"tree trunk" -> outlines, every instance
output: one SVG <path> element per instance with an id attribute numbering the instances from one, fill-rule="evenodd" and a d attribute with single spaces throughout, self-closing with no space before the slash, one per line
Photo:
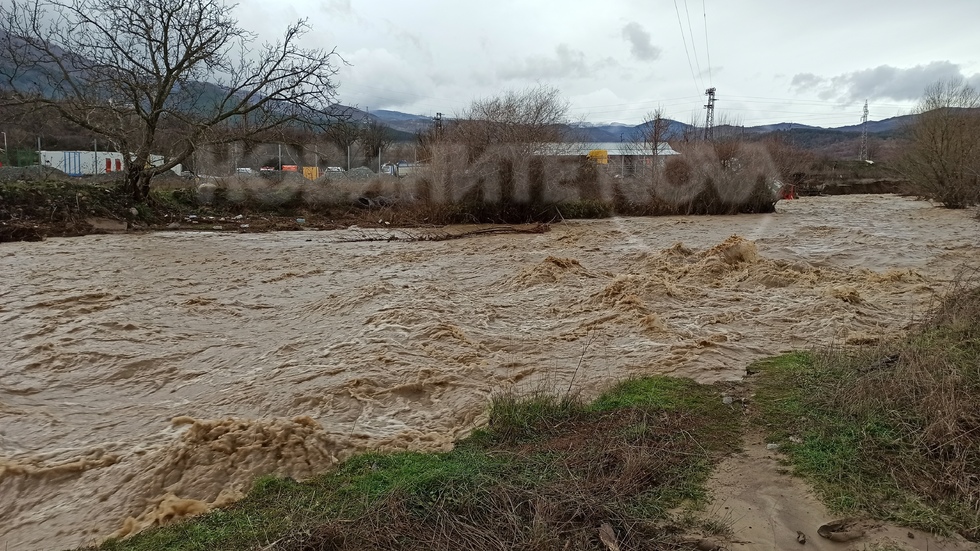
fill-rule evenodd
<path id="1" fill-rule="evenodd" d="M 140 169 L 137 162 L 133 162 L 128 169 L 125 181 L 125 191 L 130 194 L 134 203 L 141 203 L 145 201 L 149 195 L 150 185 L 150 173 Z"/>

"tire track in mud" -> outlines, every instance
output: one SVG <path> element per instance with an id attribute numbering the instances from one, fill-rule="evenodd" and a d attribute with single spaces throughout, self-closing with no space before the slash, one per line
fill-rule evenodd
<path id="1" fill-rule="evenodd" d="M 503 389 L 576 388 L 590 396 L 612 380 L 635 374 L 674 373 L 706 382 L 740 378 L 750 360 L 781 351 L 836 342 L 866 342 L 899 331 L 938 294 L 960 265 L 980 265 L 980 232 L 969 214 L 935 209 L 925 203 L 889 196 L 853 196 L 790 201 L 774 215 L 697 218 L 674 217 L 569 222 L 546 234 L 493 236 L 447 242 L 337 244 L 339 233 L 114 235 L 5 245 L 0 268 L 12 276 L 0 312 L 8 344 L 0 354 L 0 494 L 13 497 L 0 503 L 0 545 L 53 550 L 132 531 L 236 499 L 259 474 L 307 477 L 362 449 L 445 449 L 483 420 L 488 396 Z"/>

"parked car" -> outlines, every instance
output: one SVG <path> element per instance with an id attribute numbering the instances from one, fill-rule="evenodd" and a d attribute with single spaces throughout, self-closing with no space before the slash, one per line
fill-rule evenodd
<path id="1" fill-rule="evenodd" d="M 237 174 L 238 173 L 246 174 L 250 174 L 253 172 L 251 168 L 245 167 L 241 167 L 236 169 Z"/>

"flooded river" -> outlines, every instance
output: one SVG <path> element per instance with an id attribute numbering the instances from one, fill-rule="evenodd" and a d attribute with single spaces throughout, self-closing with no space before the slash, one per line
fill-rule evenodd
<path id="1" fill-rule="evenodd" d="M 180 233 L 93 236 L 0 246 L 0 549 L 60 549 L 121 534 L 238 498 L 256 476 L 272 473 L 304 478 L 357 451 L 367 449 L 443 450 L 483 420 L 489 395 L 502 390 L 578 389 L 591 396 L 613 381 L 632 375 L 668 373 L 707 382 L 740 379 L 750 361 L 779 352 L 838 342 L 868 342 L 906 327 L 964 266 L 980 267 L 980 225 L 969 212 L 946 211 L 912 199 L 890 196 L 842 196 L 781 202 L 776 214 L 711 217 L 630 218 L 563 223 L 544 234 L 485 236 L 438 242 L 346 242 L 347 238 L 380 236 L 377 230 L 252 234 Z"/>

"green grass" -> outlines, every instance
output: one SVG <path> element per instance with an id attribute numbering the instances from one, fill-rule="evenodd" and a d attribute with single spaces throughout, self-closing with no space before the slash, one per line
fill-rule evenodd
<path id="1" fill-rule="evenodd" d="M 387 497 L 393 495 L 409 496 L 413 505 L 422 508 L 437 502 L 462 499 L 501 470 L 505 462 L 471 448 L 448 453 L 430 454 L 411 452 L 360 455 L 346 462 L 336 471 L 302 483 L 287 478 L 265 477 L 258 479 L 246 499 L 227 508 L 216 510 L 186 522 L 182 522 L 147 531 L 129 539 L 108 541 L 101 548 L 107 550 L 123 550 L 198 549 L 211 551 L 217 549 L 247 549 L 259 543 L 274 541 L 291 532 L 305 530 L 332 519 L 361 515 Z"/>
<path id="2" fill-rule="evenodd" d="M 269 477 L 258 480 L 245 500 L 190 520 L 142 532 L 131 538 L 106 542 L 101 549 L 134 551 L 172 549 L 253 549 L 271 545 L 270 549 L 493 549 L 518 547 L 548 549 L 605 549 L 596 534 L 596 526 L 607 521 L 615 527 L 622 545 L 637 549 L 658 549 L 676 536 L 661 527 L 671 509 L 683 503 L 705 501 L 704 484 L 715 462 L 738 446 L 739 418 L 723 404 L 716 389 L 686 380 L 655 377 L 625 381 L 588 405 L 576 399 L 538 393 L 523 397 L 503 393 L 492 400 L 489 424 L 445 453 L 370 453 L 351 458 L 335 470 L 304 482 Z"/>
<path id="3" fill-rule="evenodd" d="M 649 407 L 666 411 L 693 410 L 705 407 L 714 409 L 721 404 L 717 394 L 710 388 L 688 379 L 661 377 L 647 377 L 649 378 L 629 379 L 619 384 L 596 399 L 591 405 L 592 411 L 608 411 L 628 407 Z"/>
<path id="4" fill-rule="evenodd" d="M 980 515 L 970 504 L 977 494 L 974 478 L 980 461 L 977 437 L 970 424 L 953 429 L 953 433 L 936 432 L 936 426 L 954 418 L 976 422 L 977 387 L 979 348 L 968 323 L 958 329 L 943 323 L 923 326 L 903 340 L 864 349 L 787 355 L 754 364 L 757 370 L 755 422 L 765 427 L 771 442 L 778 442 L 796 473 L 809 480 L 831 510 L 841 515 L 862 514 L 942 534 L 959 533 L 975 541 L 980 535 Z M 946 411 L 936 407 L 937 393 L 952 385 L 957 388 L 945 403 Z M 947 445 L 957 440 L 967 445 L 951 448 Z M 948 449 L 945 458 L 940 451 L 945 441 Z"/>

